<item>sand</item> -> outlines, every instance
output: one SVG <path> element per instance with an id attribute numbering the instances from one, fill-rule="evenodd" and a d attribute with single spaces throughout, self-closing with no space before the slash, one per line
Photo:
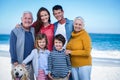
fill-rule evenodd
<path id="1" fill-rule="evenodd" d="M 120 78 L 120 66 L 119 65 L 115 65 L 111 63 L 108 63 L 111 65 L 103 65 L 107 63 L 104 63 L 101 65 L 102 62 L 97 61 L 93 61 L 92 72 L 91 76 L 91 80 L 119 80 Z M 1 56 L 0 59 L 0 70 L 1 68 L 0 73 L 0 80 L 12 80 L 11 77 L 11 70 L 10 57 L 5 57 Z"/>

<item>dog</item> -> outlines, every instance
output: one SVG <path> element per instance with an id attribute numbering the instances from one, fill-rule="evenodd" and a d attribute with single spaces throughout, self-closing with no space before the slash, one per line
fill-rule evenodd
<path id="1" fill-rule="evenodd" d="M 21 65 L 19 63 L 17 66 L 13 67 L 11 72 L 12 76 L 12 80 L 31 80 L 29 78 L 28 71 L 25 69 L 26 68 Z"/>

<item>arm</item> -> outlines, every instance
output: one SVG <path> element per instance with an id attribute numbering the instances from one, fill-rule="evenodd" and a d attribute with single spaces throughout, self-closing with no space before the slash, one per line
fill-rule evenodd
<path id="1" fill-rule="evenodd" d="M 48 72 L 51 73 L 52 67 L 52 58 L 51 54 L 52 54 L 51 52 L 48 58 Z"/>
<path id="2" fill-rule="evenodd" d="M 13 31 L 12 30 L 10 37 L 10 48 L 9 52 L 10 50 L 11 62 L 12 64 L 17 63 L 18 63 L 16 51 L 16 46 L 17 38 Z"/>
<path id="3" fill-rule="evenodd" d="M 23 60 L 23 62 L 21 63 L 26 64 L 32 60 L 33 60 L 35 54 L 35 50 L 32 50 L 32 51 L 28 57 L 27 55 L 27 58 Z"/>
<path id="4" fill-rule="evenodd" d="M 49 78 L 51 78 L 53 80 L 53 79 L 51 75 L 52 65 L 52 58 L 51 54 L 52 54 L 51 52 L 48 58 L 48 74 Z"/>
<path id="5" fill-rule="evenodd" d="M 68 55 L 66 55 L 66 60 L 69 71 L 70 73 L 71 71 L 71 67 L 70 56 Z"/>
<path id="6" fill-rule="evenodd" d="M 71 72 L 71 67 L 70 56 L 68 55 L 66 55 L 67 66 L 68 66 L 69 71 L 67 76 L 69 77 Z"/>

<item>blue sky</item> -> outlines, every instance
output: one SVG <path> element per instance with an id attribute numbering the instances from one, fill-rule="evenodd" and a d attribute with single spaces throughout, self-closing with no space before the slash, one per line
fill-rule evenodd
<path id="1" fill-rule="evenodd" d="M 51 18 L 53 24 L 56 20 L 53 15 L 52 11 L 52 7 L 57 4 L 59 4 L 63 6 L 65 16 L 64 14 L 64 16 L 72 20 L 76 17 L 78 16 L 82 16 L 85 20 L 85 29 L 90 33 L 115 33 L 120 34 L 120 0 L 0 0 L 0 34 L 9 34 L 11 30 L 15 27 L 16 24 L 21 22 L 21 17 L 23 12 L 26 11 L 31 11 L 33 13 L 34 21 L 36 20 L 36 16 L 37 12 L 40 7 L 45 7 L 50 11 L 51 15 Z"/>

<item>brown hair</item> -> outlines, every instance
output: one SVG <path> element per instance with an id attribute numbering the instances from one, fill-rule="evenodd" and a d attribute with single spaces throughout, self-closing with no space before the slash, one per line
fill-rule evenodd
<path id="1" fill-rule="evenodd" d="M 46 8 L 42 7 L 38 10 L 37 14 L 37 18 L 35 28 L 35 33 L 37 34 L 41 28 L 43 24 L 43 22 L 41 20 L 40 14 L 42 11 L 46 11 L 48 13 L 49 17 L 49 18 L 48 22 L 51 23 L 50 14 L 50 13 Z"/>
<path id="2" fill-rule="evenodd" d="M 38 53 L 40 49 L 38 45 L 38 40 L 42 40 L 44 38 L 46 42 L 45 50 L 46 48 L 47 50 L 47 43 L 48 45 L 47 36 L 45 34 L 39 33 L 41 34 L 37 34 L 35 40 L 35 46 L 38 51 Z"/>

